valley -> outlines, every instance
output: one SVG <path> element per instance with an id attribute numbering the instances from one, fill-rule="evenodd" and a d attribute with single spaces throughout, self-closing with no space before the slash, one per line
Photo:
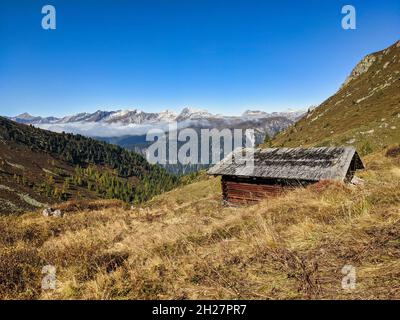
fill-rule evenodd
<path id="1" fill-rule="evenodd" d="M 171 125 L 176 126 L 177 134 L 187 128 L 195 129 L 199 134 L 202 129 L 215 129 L 219 130 L 228 129 L 233 133 L 234 129 L 252 129 L 255 133 L 255 145 L 262 143 L 266 136 L 272 137 L 292 124 L 304 115 L 304 111 L 289 110 L 285 112 L 276 112 L 270 113 L 248 110 L 240 116 L 232 116 L 214 115 L 205 110 L 201 110 L 190 108 L 185 108 L 178 114 L 168 110 L 158 113 L 152 113 L 136 110 L 103 111 L 99 110 L 93 113 L 84 113 L 60 118 L 52 117 L 42 117 L 32 116 L 26 113 L 9 119 L 19 123 L 32 125 L 36 127 L 60 133 L 65 132 L 79 134 L 120 146 L 134 152 L 145 155 L 149 146 L 154 142 L 145 135 L 151 130 L 163 130 L 168 135 L 174 132 L 167 131 Z M 210 164 L 191 164 L 191 165 L 167 163 L 162 165 L 170 172 L 176 175 L 185 174 L 207 168 Z M 219 158 L 223 159 L 223 151 Z M 198 144 L 202 143 L 199 138 Z M 178 143 L 182 145 L 183 141 Z"/>

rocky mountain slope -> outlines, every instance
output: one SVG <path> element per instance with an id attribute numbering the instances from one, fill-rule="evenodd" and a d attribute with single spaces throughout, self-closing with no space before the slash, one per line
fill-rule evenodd
<path id="1" fill-rule="evenodd" d="M 278 135 L 274 141 L 275 146 L 284 146 L 317 145 L 321 146 L 336 145 L 355 145 L 363 155 L 375 151 L 400 141 L 400 41 L 387 48 L 387 49 L 368 55 L 356 66 L 337 93 L 329 98 L 318 107 L 312 110 L 294 125 Z"/>

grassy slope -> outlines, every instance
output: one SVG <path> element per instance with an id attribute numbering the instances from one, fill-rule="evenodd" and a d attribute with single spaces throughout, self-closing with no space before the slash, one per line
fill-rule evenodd
<path id="1" fill-rule="evenodd" d="M 321 146 L 351 144 L 357 147 L 362 155 L 381 150 L 390 145 L 400 142 L 400 42 L 398 42 L 387 49 L 370 55 L 375 61 L 368 70 L 342 87 L 338 92 L 312 111 L 296 124 L 277 136 L 274 141 L 274 146 L 287 146 L 292 147 L 301 145 L 310 146 L 316 145 Z"/>
<path id="2" fill-rule="evenodd" d="M 31 185 L 38 186 L 45 181 L 50 176 L 54 177 L 55 187 L 62 188 L 64 178 L 57 173 L 61 171 L 70 175 L 74 174 L 75 167 L 69 163 L 53 157 L 45 153 L 35 152 L 24 146 L 9 142 L 6 144 L 0 143 L 0 214 L 9 214 L 22 213 L 35 208 L 51 204 L 57 202 L 56 198 L 48 197 L 42 193 L 37 192 Z M 83 187 L 71 186 L 68 191 L 70 198 L 79 197 L 90 199 L 99 199 L 100 197 L 95 193 L 90 191 Z M 27 179 L 25 185 L 20 181 L 16 181 L 16 177 Z"/>
<path id="3" fill-rule="evenodd" d="M 118 203 L 100 202 L 85 209 L 85 203 L 81 203 L 81 209 L 73 205 L 62 207 L 65 212 L 72 211 L 62 219 L 43 217 L 36 212 L 17 217 L 0 217 L 0 298 L 96 298 L 100 299 L 185 298 L 253 298 L 257 299 L 316 298 L 400 298 L 400 205 L 400 158 L 386 158 L 381 153 L 365 158 L 369 169 L 359 174 L 367 181 L 363 187 L 353 187 L 340 184 L 324 184 L 291 192 L 280 198 L 266 200 L 259 205 L 241 208 L 221 207 L 219 179 L 207 178 L 157 197 L 140 208 L 129 210 Z M 41 269 L 46 263 L 57 267 L 58 288 L 55 292 L 40 291 Z M 357 287 L 353 292 L 341 289 L 341 268 L 347 264 L 355 265 L 357 273 Z"/>

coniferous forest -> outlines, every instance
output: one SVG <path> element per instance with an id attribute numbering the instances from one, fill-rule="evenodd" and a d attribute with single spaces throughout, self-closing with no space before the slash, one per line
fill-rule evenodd
<path id="1" fill-rule="evenodd" d="M 33 152 L 44 153 L 48 154 L 55 159 L 63 161 L 75 167 L 73 173 L 56 168 L 58 179 L 62 178 L 62 183 L 56 183 L 53 175 L 48 175 L 41 184 L 30 183 L 40 193 L 58 200 L 68 200 L 68 190 L 72 187 L 81 187 L 93 192 L 102 198 L 113 199 L 118 199 L 128 202 L 140 203 L 149 199 L 156 195 L 172 189 L 180 183 L 179 177 L 171 174 L 160 166 L 150 164 L 143 156 L 120 147 L 83 136 L 66 133 L 56 133 L 25 125 L 18 124 L 0 117 L 0 136 L 2 140 L 13 144 L 26 146 Z M 26 180 L 25 176 L 15 175 L 15 180 Z"/>

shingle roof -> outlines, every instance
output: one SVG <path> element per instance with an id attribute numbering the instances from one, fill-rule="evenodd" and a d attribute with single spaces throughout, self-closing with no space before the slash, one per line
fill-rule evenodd
<path id="1" fill-rule="evenodd" d="M 348 170 L 353 159 L 355 160 L 353 169 L 363 169 L 364 165 L 355 149 L 351 147 L 321 147 L 317 148 L 281 148 L 253 149 L 255 155 L 251 156 L 251 149 L 237 149 L 217 164 L 208 170 L 208 174 L 213 175 L 220 175 L 282 179 L 317 181 L 322 180 L 345 180 Z M 254 158 L 254 167 L 250 164 Z"/>

